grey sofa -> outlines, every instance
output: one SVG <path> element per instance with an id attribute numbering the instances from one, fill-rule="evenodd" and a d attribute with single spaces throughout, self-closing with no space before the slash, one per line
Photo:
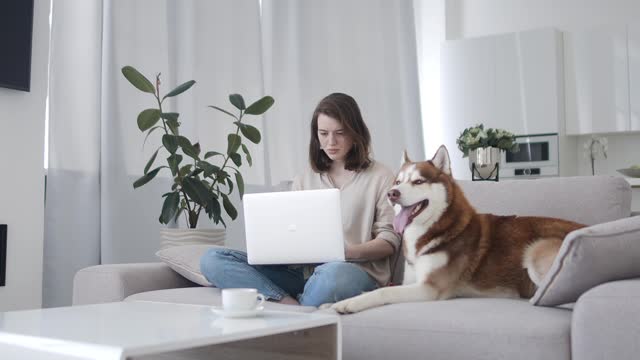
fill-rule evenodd
<path id="1" fill-rule="evenodd" d="M 527 300 L 463 298 L 436 302 L 393 304 L 342 317 L 344 359 L 575 359 L 640 359 L 640 279 L 620 279 L 598 285 L 582 294 L 576 303 L 555 307 L 532 306 Z M 607 222 L 630 216 L 631 189 L 624 179 L 612 177 L 576 177 L 493 182 L 460 182 L 467 196 L 479 212 L 560 217 L 590 225 Z M 219 289 L 197 286 L 176 273 L 163 263 L 101 265 L 87 268 L 78 272 L 75 278 L 73 300 L 75 304 L 138 300 L 143 300 L 198 304 L 220 304 Z M 307 312 L 332 310 L 268 303 L 268 308 Z M 401 279 L 401 269 L 397 269 L 395 277 Z"/>

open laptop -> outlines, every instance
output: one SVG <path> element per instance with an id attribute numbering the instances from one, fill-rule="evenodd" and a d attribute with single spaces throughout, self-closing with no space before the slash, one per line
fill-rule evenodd
<path id="1" fill-rule="evenodd" d="M 243 198 L 248 263 L 253 265 L 262 264 L 300 264 L 323 263 L 331 261 L 344 261 L 344 243 L 339 189 L 324 189 L 314 190 L 245 194 Z"/>

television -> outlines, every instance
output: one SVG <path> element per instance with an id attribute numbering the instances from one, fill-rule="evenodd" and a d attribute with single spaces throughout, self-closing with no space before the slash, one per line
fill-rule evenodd
<path id="1" fill-rule="evenodd" d="M 33 22 L 34 0 L 0 0 L 0 87 L 26 91 L 30 91 L 32 36 Z"/>

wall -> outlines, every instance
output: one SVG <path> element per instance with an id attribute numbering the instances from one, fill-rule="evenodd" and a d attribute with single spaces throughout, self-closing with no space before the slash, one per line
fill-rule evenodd
<path id="1" fill-rule="evenodd" d="M 545 27 L 554 27 L 562 31 L 576 30 L 610 24 L 638 23 L 640 12 L 640 1 L 633 0 L 458 0 L 449 0 L 447 10 L 447 39 L 456 39 L 524 30 Z M 640 164 L 640 133 L 626 133 L 624 134 L 607 134 L 609 145 L 608 159 L 596 161 L 596 174 L 618 175 L 616 169 L 625 168 L 633 164 Z M 590 161 L 583 154 L 583 145 L 591 136 L 572 137 L 575 154 L 574 158 L 577 163 L 573 170 L 579 175 L 591 175 Z"/>
<path id="2" fill-rule="evenodd" d="M 8 223 L 7 268 L 6 287 L 0 287 L 0 311 L 34 308 L 40 307 L 42 300 L 42 267 L 44 200 L 44 174 L 43 165 L 45 114 L 45 103 L 47 94 L 49 35 L 49 18 L 50 0 L 35 0 L 32 46 L 31 92 L 24 92 L 0 88 L 0 165 L 2 169 L 0 179 L 0 223 Z"/>

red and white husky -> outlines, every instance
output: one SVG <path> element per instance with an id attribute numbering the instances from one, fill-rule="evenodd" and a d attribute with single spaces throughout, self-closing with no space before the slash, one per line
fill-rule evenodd
<path id="1" fill-rule="evenodd" d="M 568 233 L 585 225 L 558 219 L 538 217 L 500 216 L 476 213 L 451 175 L 449 155 L 445 147 L 441 146 L 431 161 L 410 162 L 405 151 L 402 166 L 388 195 L 390 202 L 401 206 L 401 211 L 396 215 L 394 226 L 397 232 L 403 235 L 403 248 L 406 261 L 405 265 L 403 285 L 381 288 L 334 304 L 332 308 L 341 313 L 351 313 L 391 303 L 441 300 L 457 297 L 531 297 L 541 280 L 549 269 L 558 251 L 562 241 Z"/>

